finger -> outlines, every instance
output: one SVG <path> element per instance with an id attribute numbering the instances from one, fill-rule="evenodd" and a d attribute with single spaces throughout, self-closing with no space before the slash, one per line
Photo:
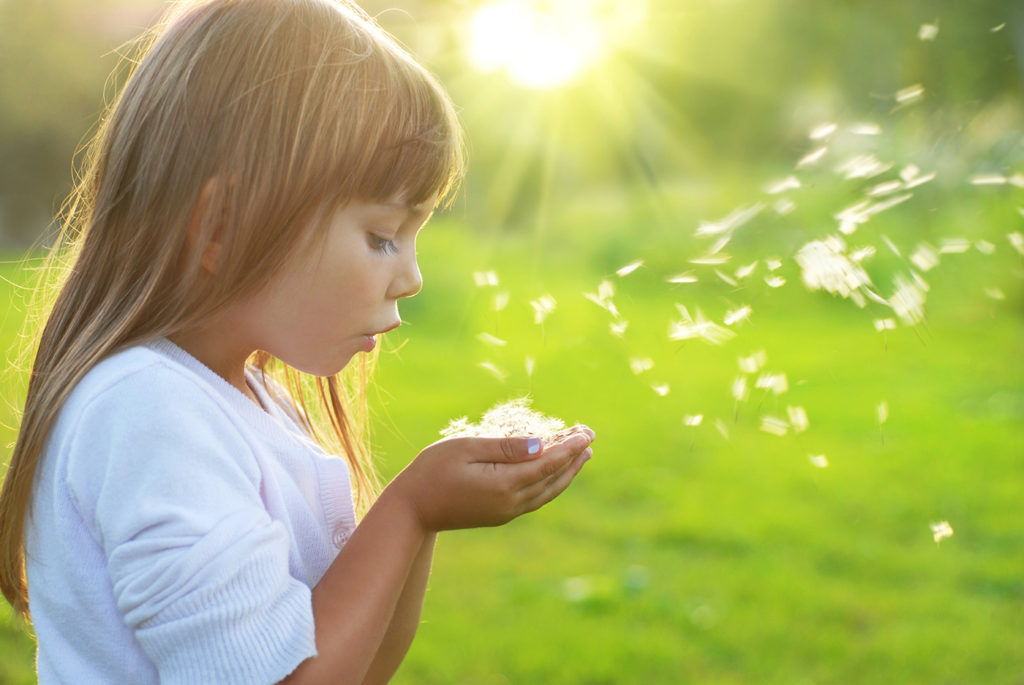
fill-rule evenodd
<path id="1" fill-rule="evenodd" d="M 531 436 L 512 436 L 514 437 L 490 438 L 475 438 L 473 462 L 496 463 L 517 463 L 534 459 L 544 451 L 544 443 L 539 437 Z"/>
<path id="2" fill-rule="evenodd" d="M 592 450 L 588 447 L 577 455 L 570 463 L 568 467 L 558 474 L 555 478 L 543 481 L 535 485 L 532 491 L 524 491 L 524 513 L 535 511 L 546 504 L 565 491 L 579 473 L 583 466 L 592 457 Z"/>
<path id="3" fill-rule="evenodd" d="M 566 440 L 546 449 L 539 458 L 532 462 L 522 466 L 519 474 L 520 490 L 534 483 L 546 480 L 562 471 L 576 456 L 587 448 L 590 442 L 589 437 L 584 434 L 576 434 Z"/>

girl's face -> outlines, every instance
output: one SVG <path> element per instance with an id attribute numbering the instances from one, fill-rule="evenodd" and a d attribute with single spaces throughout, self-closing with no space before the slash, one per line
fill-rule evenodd
<path id="1" fill-rule="evenodd" d="M 433 202 L 411 207 L 399 199 L 382 203 L 352 203 L 329 217 L 325 236 L 294 255 L 264 289 L 239 305 L 239 324 L 245 328 L 255 349 L 262 349 L 300 371 L 320 376 L 331 375 L 341 370 L 357 352 L 373 350 L 379 334 L 397 327 L 401 322 L 398 310 L 399 299 L 415 295 L 423 284 L 416 257 L 416 237 L 432 213 Z"/>

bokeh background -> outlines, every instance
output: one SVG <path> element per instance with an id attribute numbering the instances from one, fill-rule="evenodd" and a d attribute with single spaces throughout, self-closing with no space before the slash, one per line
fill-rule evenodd
<path id="1" fill-rule="evenodd" d="M 881 0 L 369 0 L 362 5 L 442 78 L 459 107 L 468 137 L 471 170 L 455 207 L 432 221 L 419 246 L 426 288 L 402 310 L 408 324 L 385 343 L 374 403 L 380 471 L 395 474 L 454 417 L 476 418 L 497 402 L 529 395 L 536 409 L 596 429 L 595 456 L 571 489 L 548 507 L 502 528 L 442 535 L 419 635 L 396 683 L 1024 683 L 1024 5 L 1016 1 Z M 120 82 L 110 76 L 125 43 L 159 16 L 164 4 L 145 0 L 0 0 L 0 333 L 7 366 L 0 389 L 3 458 L 14 439 L 26 372 L 18 362 L 33 256 L 71 182 L 74 157 Z M 33 682 L 31 630 L 0 607 L 0 683 Z"/>

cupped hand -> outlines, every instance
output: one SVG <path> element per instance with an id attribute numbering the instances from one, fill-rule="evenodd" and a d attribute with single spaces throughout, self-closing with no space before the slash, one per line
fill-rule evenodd
<path id="1" fill-rule="evenodd" d="M 551 444 L 545 444 L 538 438 L 516 437 L 489 438 L 477 437 L 457 437 L 444 439 L 425 448 L 417 457 L 387 488 L 391 495 L 400 495 L 410 504 L 424 530 L 435 531 L 501 525 L 525 513 L 534 511 L 553 499 L 566 489 L 592 454 L 590 444 L 595 438 L 593 431 L 585 426 L 575 426 L 561 433 Z"/>

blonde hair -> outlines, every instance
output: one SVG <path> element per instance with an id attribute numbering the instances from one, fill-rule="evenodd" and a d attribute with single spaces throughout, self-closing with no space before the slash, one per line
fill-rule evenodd
<path id="1" fill-rule="evenodd" d="M 29 614 L 24 569 L 24 528 L 35 474 L 46 438 L 69 392 L 95 364 L 115 351 L 195 326 L 265 283 L 316 232 L 317 216 L 351 202 L 402 198 L 411 204 L 449 197 L 464 171 L 461 131 L 452 105 L 439 83 L 355 5 L 342 0 L 208 0 L 178 5 L 140 44 L 130 75 L 90 145 L 84 171 L 64 208 L 60 240 L 51 252 L 46 273 L 55 294 L 38 341 L 18 438 L 0 497 L 0 590 L 19 613 Z M 310 379 L 259 352 L 250 361 L 267 373 L 283 372 L 285 386 L 317 439 L 347 456 L 359 507 L 363 512 L 379 489 L 365 443 L 366 393 L 374 358 L 361 355 L 339 376 Z M 224 258 L 217 278 L 200 279 L 200 257 L 215 234 Z M 190 233 L 189 226 L 202 193 L 205 209 Z"/>

